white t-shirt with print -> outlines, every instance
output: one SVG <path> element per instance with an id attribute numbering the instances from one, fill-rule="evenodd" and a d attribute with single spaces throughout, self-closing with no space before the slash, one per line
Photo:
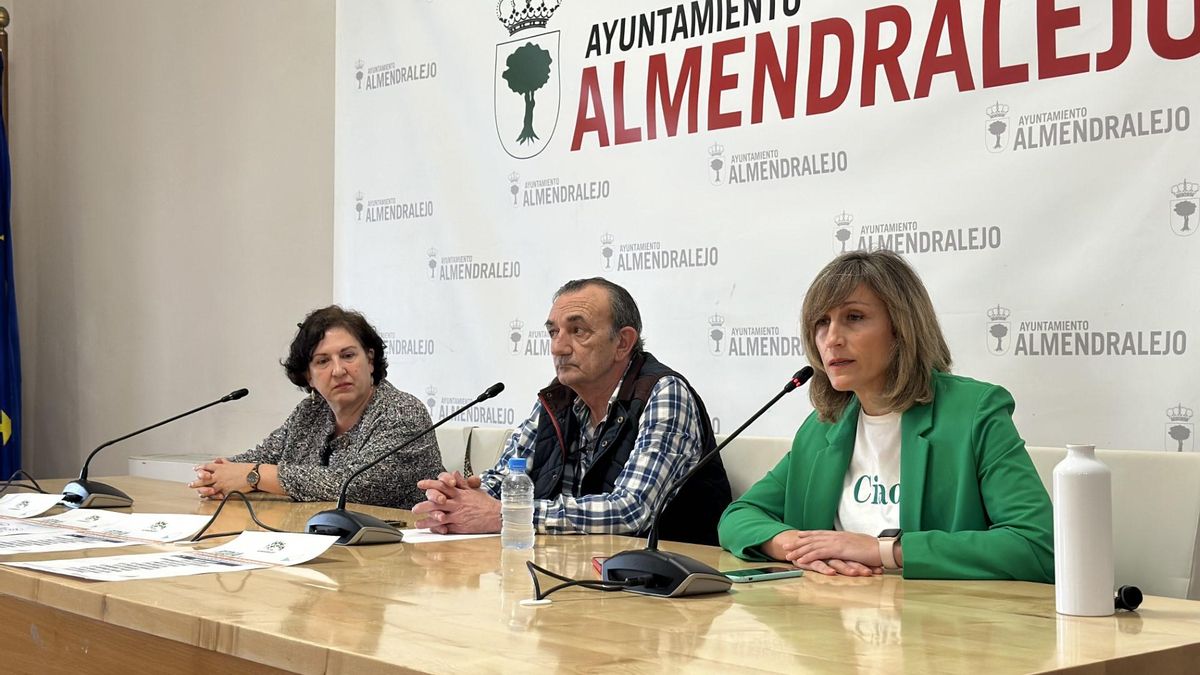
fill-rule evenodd
<path id="1" fill-rule="evenodd" d="M 842 495 L 834 525 L 836 530 L 864 533 L 874 536 L 884 530 L 899 527 L 901 424 L 901 413 L 895 412 L 877 416 L 867 415 L 860 410 L 852 458 L 844 480 Z"/>

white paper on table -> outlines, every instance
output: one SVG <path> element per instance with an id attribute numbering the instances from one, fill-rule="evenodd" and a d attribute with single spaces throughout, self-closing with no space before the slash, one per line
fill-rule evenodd
<path id="1" fill-rule="evenodd" d="M 62 494 L 15 493 L 0 497 L 0 516 L 12 518 L 28 518 L 42 514 L 60 503 Z"/>
<path id="2" fill-rule="evenodd" d="M 108 537 L 88 532 L 55 531 L 46 533 L 32 533 L 11 535 L 0 539 L 0 555 L 70 551 L 99 548 L 111 548 L 143 544 L 148 542 Z"/>
<path id="3" fill-rule="evenodd" d="M 137 579 L 149 579 L 257 569 L 267 567 L 299 564 L 312 559 L 329 549 L 338 538 L 333 535 L 320 535 L 247 531 L 225 545 L 202 551 L 187 551 L 116 556 L 82 559 L 11 563 L 5 565 L 100 581 L 115 581 Z"/>
<path id="4" fill-rule="evenodd" d="M 27 529 L 22 533 L 12 533 L 0 538 L 0 555 L 27 553 L 53 552 L 162 543 L 183 539 L 200 529 L 210 517 L 192 514 L 131 514 L 107 512 L 85 512 L 73 511 L 50 517 L 33 519 L 19 522 L 37 529 Z"/>
<path id="5" fill-rule="evenodd" d="M 251 562 L 263 563 L 267 565 L 291 565 L 306 562 L 322 554 L 338 539 L 337 535 L 320 535 L 292 532 L 245 531 L 230 542 L 198 553 Z"/>
<path id="6" fill-rule="evenodd" d="M 145 543 L 170 542 L 185 538 L 199 530 L 212 517 L 206 515 L 184 514 L 128 513 L 84 510 L 77 510 L 32 520 L 33 524 L 44 524 L 59 528 L 65 528 L 108 536 L 132 538 Z"/>
<path id="7" fill-rule="evenodd" d="M 96 531 L 117 526 L 131 515 L 127 513 L 96 509 L 74 509 L 50 516 L 46 516 L 35 519 L 31 522 L 61 528 L 70 528 L 83 531 Z"/>
<path id="8" fill-rule="evenodd" d="M 195 533 L 209 521 L 212 516 L 191 514 L 167 514 L 135 513 L 129 514 L 119 523 L 99 528 L 85 528 L 90 531 L 107 536 L 129 538 L 144 542 L 165 543 L 183 539 Z"/>
<path id="9" fill-rule="evenodd" d="M 124 555 L 92 558 L 21 563 L 0 563 L 10 566 L 98 581 L 116 581 L 140 579 L 149 579 L 257 569 L 268 566 L 261 563 L 243 563 L 217 557 L 201 555 L 192 551 Z"/>
<path id="10" fill-rule="evenodd" d="M 10 535 L 55 532 L 61 532 L 61 529 L 42 525 L 27 520 L 7 518 L 0 518 L 0 537 L 6 537 Z"/>
<path id="11" fill-rule="evenodd" d="M 428 529 L 402 529 L 403 542 L 417 544 L 423 543 L 442 542 L 464 539 L 470 539 L 492 537 L 500 536 L 498 533 L 476 534 L 437 534 L 432 532 Z"/>

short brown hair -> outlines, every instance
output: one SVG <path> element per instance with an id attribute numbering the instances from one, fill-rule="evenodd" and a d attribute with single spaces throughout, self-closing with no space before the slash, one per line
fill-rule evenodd
<path id="1" fill-rule="evenodd" d="M 815 337 L 818 320 L 844 301 L 861 284 L 867 285 L 880 299 L 889 313 L 894 335 L 893 349 L 882 396 L 888 411 L 903 411 L 914 405 L 933 401 L 932 376 L 933 371 L 950 372 L 951 355 L 926 288 L 913 268 L 900 255 L 888 250 L 848 252 L 838 256 L 819 272 L 806 294 L 802 311 L 803 337 L 808 359 L 816 373 L 809 385 L 810 398 L 822 421 L 836 422 L 854 396 L 853 392 L 838 391 L 833 388 L 825 371 Z"/>

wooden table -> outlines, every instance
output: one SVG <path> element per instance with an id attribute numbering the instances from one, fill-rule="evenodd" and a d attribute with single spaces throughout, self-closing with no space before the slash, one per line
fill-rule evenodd
<path id="1" fill-rule="evenodd" d="M 0 670 L 7 672 L 274 672 L 278 669 L 307 673 L 620 671 L 624 672 L 715 671 L 1016 673 L 1064 669 L 1080 673 L 1200 673 L 1200 602 L 1147 596 L 1141 611 L 1102 618 L 1074 618 L 1055 615 L 1053 586 L 1021 582 L 913 581 L 893 576 L 865 579 L 816 576 L 735 586 L 731 593 L 674 600 L 571 588 L 555 594 L 551 605 L 534 608 L 519 605 L 532 591 L 524 559 L 574 577 L 595 578 L 589 559 L 640 545 L 638 540 L 615 536 L 540 536 L 534 553 L 502 552 L 497 538 L 418 545 L 410 544 L 332 549 L 314 561 L 299 567 L 143 581 L 89 582 L 0 566 Z M 199 501 L 183 485 L 130 477 L 106 479 L 132 495 L 140 512 L 212 513 L 216 504 Z M 290 530 L 301 530 L 310 515 L 330 505 L 260 501 L 262 520 Z M 724 570 L 747 565 L 716 548 L 668 543 L 663 548 L 684 552 Z M 6 556 L 2 560 L 100 556 L 158 550 L 148 546 L 72 553 Z M 247 522 L 244 508 L 231 502 L 216 527 L 237 530 Z M 404 512 L 362 506 L 377 516 L 404 517 Z"/>

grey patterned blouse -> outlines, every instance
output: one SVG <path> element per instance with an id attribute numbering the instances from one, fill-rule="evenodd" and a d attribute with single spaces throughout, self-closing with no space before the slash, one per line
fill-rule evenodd
<path id="1" fill-rule="evenodd" d="M 334 416 L 328 404 L 315 393 L 300 402 L 285 422 L 254 449 L 229 457 L 230 462 L 277 464 L 280 484 L 295 501 L 335 501 L 338 497 L 343 483 L 349 475 L 370 461 L 392 450 L 432 423 L 424 404 L 410 394 L 400 391 L 385 380 L 381 379 L 357 424 L 340 436 L 334 437 Z M 355 479 L 348 489 L 348 501 L 407 509 L 425 498 L 416 485 L 418 480 L 436 477 L 444 469 L 434 433 L 429 434 Z"/>

